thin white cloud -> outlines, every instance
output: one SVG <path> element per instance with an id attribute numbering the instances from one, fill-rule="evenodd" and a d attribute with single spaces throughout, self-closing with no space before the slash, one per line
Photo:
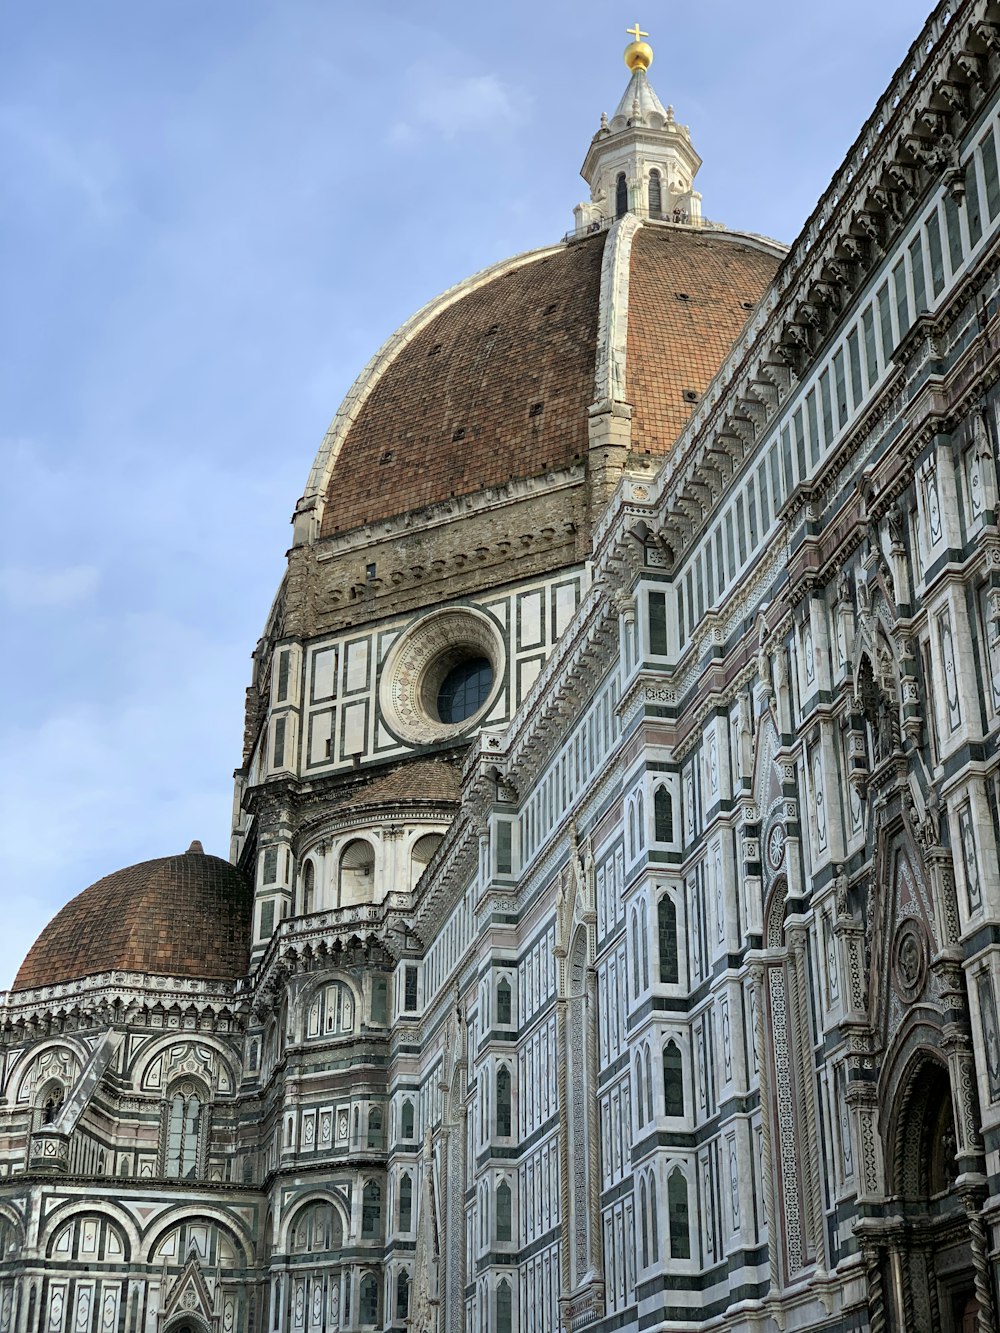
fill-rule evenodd
<path id="1" fill-rule="evenodd" d="M 92 597 L 99 585 L 100 577 L 98 568 L 90 563 L 52 570 L 7 566 L 0 567 L 0 599 L 17 609 L 52 607 L 64 607 L 77 604 Z"/>
<path id="2" fill-rule="evenodd" d="M 7 155 L 16 154 L 22 158 L 22 169 L 18 171 L 19 197 L 30 196 L 45 187 L 69 193 L 84 202 L 91 217 L 104 225 L 112 221 L 122 212 L 121 175 L 114 155 L 106 142 L 94 140 L 76 142 L 46 125 L 38 112 L 27 105 L 0 104 L 0 143 L 6 143 Z"/>
<path id="3" fill-rule="evenodd" d="M 406 100 L 407 114 L 393 123 L 389 131 L 389 142 L 397 146 L 405 147 L 433 138 L 452 140 L 460 136 L 504 133 L 523 124 L 528 118 L 531 99 L 522 88 L 505 82 L 494 74 L 471 75 L 456 79 L 450 75 L 446 78 L 426 65 L 411 67 L 406 80 L 409 90 Z"/>

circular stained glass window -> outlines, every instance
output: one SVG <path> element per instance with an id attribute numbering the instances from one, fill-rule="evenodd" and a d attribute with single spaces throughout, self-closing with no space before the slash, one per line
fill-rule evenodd
<path id="1" fill-rule="evenodd" d="M 481 655 L 461 661 L 449 670 L 439 688 L 437 699 L 437 710 L 440 721 L 446 724 L 459 723 L 473 716 L 487 702 L 493 682 L 493 669 L 489 660 Z"/>

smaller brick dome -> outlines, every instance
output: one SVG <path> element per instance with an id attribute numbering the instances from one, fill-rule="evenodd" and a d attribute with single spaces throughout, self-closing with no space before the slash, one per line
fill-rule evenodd
<path id="1" fill-rule="evenodd" d="M 61 984 L 110 971 L 125 971 L 213 980 L 234 980 L 245 974 L 248 966 L 251 925 L 252 890 L 244 874 L 227 860 L 205 854 L 197 841 L 186 853 L 147 861 L 118 871 L 99 880 L 67 903 L 41 933 L 19 970 L 12 989 L 18 991 Z"/>

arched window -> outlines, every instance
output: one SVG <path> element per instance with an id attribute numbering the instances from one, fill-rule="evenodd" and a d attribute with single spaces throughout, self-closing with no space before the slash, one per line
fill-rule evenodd
<path id="1" fill-rule="evenodd" d="M 0 1216 L 0 1261 L 13 1258 L 21 1248 L 19 1233 L 13 1223 Z M 118 1247 L 118 1253 L 123 1252 L 120 1243 Z"/>
<path id="2" fill-rule="evenodd" d="M 645 1122 L 645 1098 L 642 1054 L 638 1051 L 635 1063 L 636 1101 L 637 1127 L 642 1128 Z"/>
<path id="3" fill-rule="evenodd" d="M 353 1031 L 354 998 L 348 986 L 338 982 L 333 982 L 321 987 L 316 993 L 307 1014 L 306 1037 L 332 1036 Z"/>
<path id="4" fill-rule="evenodd" d="M 635 851 L 637 855 L 642 846 L 645 844 L 644 821 L 644 800 L 641 790 L 637 795 L 636 803 L 637 825 L 637 843 Z"/>
<path id="5" fill-rule="evenodd" d="M 649 179 L 649 213 L 651 218 L 659 218 L 662 213 L 662 193 L 661 176 L 659 170 L 651 169 Z"/>
<path id="6" fill-rule="evenodd" d="M 430 833 L 422 836 L 414 843 L 411 853 L 411 886 L 415 886 L 442 841 L 442 835 L 437 833 Z"/>
<path id="7" fill-rule="evenodd" d="M 496 1325 L 497 1333 L 512 1333 L 512 1290 L 509 1282 L 504 1278 L 497 1284 L 496 1293 Z"/>
<path id="8" fill-rule="evenodd" d="M 670 842 L 674 840 L 672 795 L 665 786 L 659 785 L 654 791 L 654 829 L 655 839 L 659 842 Z"/>
<path id="9" fill-rule="evenodd" d="M 396 1322 L 404 1322 L 409 1314 L 409 1295 L 410 1281 L 408 1271 L 402 1268 L 398 1274 L 396 1284 Z"/>
<path id="10" fill-rule="evenodd" d="M 512 1238 L 512 1196 L 510 1187 L 506 1180 L 501 1180 L 496 1192 L 496 1238 L 498 1242 L 510 1242 Z"/>
<path id="11" fill-rule="evenodd" d="M 664 1114 L 668 1116 L 684 1116 L 683 1066 L 681 1053 L 676 1043 L 671 1039 L 663 1049 Z"/>
<path id="12" fill-rule="evenodd" d="M 361 1233 L 363 1239 L 378 1239 L 381 1232 L 381 1189 L 377 1182 L 369 1181 L 364 1187 L 362 1195 L 362 1224 Z"/>
<path id="13" fill-rule="evenodd" d="M 378 1149 L 382 1147 L 383 1137 L 383 1109 L 376 1106 L 371 1106 L 368 1113 L 367 1146 L 371 1149 Z"/>
<path id="14" fill-rule="evenodd" d="M 505 979 L 501 979 L 497 986 L 496 999 L 497 1021 L 498 1025 L 510 1025 L 512 1021 L 512 993 L 509 981 Z"/>
<path id="15" fill-rule="evenodd" d="M 639 1202 L 641 1245 L 641 1265 L 645 1268 L 649 1263 L 649 1255 L 647 1205 L 647 1194 L 645 1180 L 640 1181 L 640 1198 Z"/>
<path id="16" fill-rule="evenodd" d="M 630 857 L 634 859 L 637 854 L 637 838 L 636 831 L 635 808 L 631 801 L 629 804 L 628 823 L 629 837 L 629 851 Z"/>
<path id="17" fill-rule="evenodd" d="M 184 1083 L 174 1090 L 167 1098 L 166 1148 L 163 1174 L 168 1177 L 185 1179 L 192 1178 L 197 1174 L 203 1108 L 202 1099 L 197 1089 L 189 1083 Z"/>
<path id="18" fill-rule="evenodd" d="M 328 1253 L 339 1250 L 343 1243 L 343 1229 L 340 1215 L 332 1204 L 320 1201 L 306 1206 L 296 1216 L 288 1236 L 288 1248 L 291 1253 Z"/>
<path id="19" fill-rule="evenodd" d="M 688 1184 L 680 1168 L 674 1168 L 667 1181 L 670 1243 L 671 1258 L 690 1258 L 690 1243 L 688 1209 Z"/>
<path id="20" fill-rule="evenodd" d="M 658 916 L 659 979 L 661 983 L 676 985 L 679 981 L 679 961 L 676 907 L 672 899 L 668 894 L 664 894 L 659 900 L 657 912 Z"/>
<path id="21" fill-rule="evenodd" d="M 649 984 L 649 955 L 648 940 L 649 934 L 648 927 L 647 906 L 644 901 L 640 904 L 639 913 L 639 918 L 641 953 L 642 964 L 641 969 L 641 979 L 644 990 Z"/>
<path id="22" fill-rule="evenodd" d="M 496 1134 L 501 1137 L 509 1137 L 511 1133 L 512 1115 L 511 1075 L 507 1065 L 501 1065 L 498 1070 L 496 1080 Z"/>
<path id="23" fill-rule="evenodd" d="M 372 902 L 374 897 L 374 879 L 375 857 L 372 845 L 362 839 L 356 839 L 348 843 L 341 856 L 339 866 L 339 905 L 344 906 Z"/>
<path id="24" fill-rule="evenodd" d="M 403 1101 L 401 1111 L 401 1131 L 402 1139 L 408 1141 L 414 1139 L 414 1107 L 411 1100 L 407 1099 Z"/>
<path id="25" fill-rule="evenodd" d="M 404 1173 L 401 1178 L 399 1192 L 399 1223 L 398 1228 L 401 1233 L 409 1233 L 412 1229 L 412 1180 L 409 1173 Z"/>
<path id="26" fill-rule="evenodd" d="M 359 1318 L 362 1326 L 375 1326 L 378 1322 L 378 1283 L 376 1277 L 370 1273 L 366 1273 L 361 1280 L 359 1291 Z"/>
<path id="27" fill-rule="evenodd" d="M 640 996 L 640 951 L 637 910 L 633 907 L 631 917 L 632 951 L 633 994 L 636 999 Z"/>
<path id="28" fill-rule="evenodd" d="M 303 916 L 313 912 L 315 883 L 315 868 L 312 859 L 307 859 L 303 868 L 302 883 L 302 900 L 301 909 Z"/>
<path id="29" fill-rule="evenodd" d="M 615 201 L 616 217 L 621 218 L 628 210 L 628 194 L 626 177 L 624 173 L 619 173 L 616 182 Z"/>
<path id="30" fill-rule="evenodd" d="M 40 1099 L 42 1115 L 41 1120 L 43 1124 L 50 1124 L 54 1122 L 60 1112 L 64 1098 L 64 1090 L 61 1084 L 57 1082 L 51 1082 L 44 1090 Z"/>
<path id="31" fill-rule="evenodd" d="M 653 1085 L 650 1050 L 647 1045 L 645 1049 L 645 1078 L 646 1088 L 647 1118 L 651 1123 L 654 1117 L 653 1098 Z"/>
<path id="32" fill-rule="evenodd" d="M 651 1252 L 655 1260 L 659 1250 L 658 1237 L 657 1201 L 656 1180 L 655 1175 L 650 1174 L 649 1179 L 650 1216 Z"/>

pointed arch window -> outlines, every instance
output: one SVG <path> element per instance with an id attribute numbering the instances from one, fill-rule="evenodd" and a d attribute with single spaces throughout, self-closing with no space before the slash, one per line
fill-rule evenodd
<path id="1" fill-rule="evenodd" d="M 513 1307 L 511 1284 L 505 1279 L 501 1279 L 497 1286 L 496 1293 L 496 1323 L 497 1333 L 512 1333 Z"/>
<path id="2" fill-rule="evenodd" d="M 371 1106 L 368 1113 L 367 1146 L 372 1149 L 381 1149 L 383 1140 L 383 1109 L 376 1106 Z"/>
<path id="3" fill-rule="evenodd" d="M 645 1181 L 644 1179 L 640 1181 L 640 1199 L 639 1203 L 641 1243 L 641 1264 L 644 1269 L 649 1263 L 649 1246 L 647 1205 L 647 1194 Z"/>
<path id="4" fill-rule="evenodd" d="M 659 1251 L 658 1239 L 657 1194 L 655 1176 L 651 1174 L 649 1178 L 649 1197 L 650 1217 L 651 1251 L 654 1261 Z"/>
<path id="5" fill-rule="evenodd" d="M 361 1233 L 363 1239 L 376 1239 L 380 1236 L 381 1228 L 381 1189 L 377 1182 L 369 1181 L 364 1187 L 362 1195 L 362 1224 Z"/>
<path id="6" fill-rule="evenodd" d="M 662 214 L 662 184 L 660 171 L 654 168 L 650 171 L 648 192 L 649 202 L 649 213 L 651 218 L 660 218 Z"/>
<path id="7" fill-rule="evenodd" d="M 497 1024 L 507 1026 L 512 1023 L 512 993 L 509 981 L 504 978 L 498 983 L 496 997 Z"/>
<path id="8" fill-rule="evenodd" d="M 500 1137 L 509 1137 L 511 1133 L 512 1117 L 511 1075 L 509 1068 L 505 1065 L 501 1065 L 497 1072 L 495 1105 L 496 1115 L 496 1134 Z"/>
<path id="9" fill-rule="evenodd" d="M 359 1291 L 359 1313 L 360 1323 L 364 1326 L 375 1326 L 378 1322 L 378 1282 L 373 1274 L 367 1273 L 362 1278 Z"/>
<path id="10" fill-rule="evenodd" d="M 307 859 L 303 871 L 302 904 L 302 915 L 309 915 L 313 910 L 315 886 L 315 868 L 312 859 Z"/>
<path id="11" fill-rule="evenodd" d="M 636 1054 L 635 1071 L 636 1089 L 635 1087 L 637 1124 L 638 1128 L 642 1128 L 645 1122 L 645 1094 L 642 1056 L 641 1051 Z"/>
<path id="12" fill-rule="evenodd" d="M 621 218 L 628 210 L 628 195 L 627 182 L 625 173 L 619 173 L 616 182 L 615 199 L 616 217 Z"/>
<path id="13" fill-rule="evenodd" d="M 641 977 L 643 989 L 647 988 L 649 984 L 649 952 L 648 939 L 649 935 L 648 926 L 647 903 L 642 901 L 639 908 L 639 919 L 641 954 Z"/>
<path id="14" fill-rule="evenodd" d="M 406 1320 L 409 1314 L 409 1296 L 410 1282 L 409 1275 L 406 1269 L 401 1269 L 397 1277 L 396 1288 L 396 1321 L 401 1322 Z"/>
<path id="15" fill-rule="evenodd" d="M 41 1119 L 43 1124 L 52 1124 L 59 1114 L 64 1098 L 64 1090 L 61 1084 L 57 1082 L 52 1082 L 46 1088 L 41 1099 L 42 1111 Z"/>
<path id="16" fill-rule="evenodd" d="M 640 948 L 637 910 L 633 907 L 631 917 L 632 951 L 633 996 L 637 999 L 641 993 L 640 982 Z"/>
<path id="17" fill-rule="evenodd" d="M 658 942 L 659 958 L 659 979 L 662 984 L 679 984 L 679 961 L 676 906 L 669 894 L 664 894 L 659 901 L 657 909 Z"/>
<path id="18" fill-rule="evenodd" d="M 673 807 L 672 795 L 665 786 L 659 785 L 654 792 L 654 831 L 655 839 L 659 842 L 673 842 L 674 838 Z"/>
<path id="19" fill-rule="evenodd" d="M 401 1117 L 401 1132 L 403 1140 L 409 1141 L 414 1139 L 415 1128 L 414 1107 L 411 1100 L 407 1099 L 402 1102 Z"/>
<path id="20" fill-rule="evenodd" d="M 403 1174 L 400 1181 L 399 1202 L 399 1232 L 408 1234 L 412 1229 L 412 1178 L 408 1172 Z"/>
<path id="21" fill-rule="evenodd" d="M 672 1039 L 664 1046 L 663 1053 L 664 1111 L 666 1116 L 684 1116 L 684 1107 L 683 1066 L 680 1049 Z"/>
<path id="22" fill-rule="evenodd" d="M 669 1176 L 667 1185 L 669 1222 L 670 1248 L 672 1258 L 690 1259 L 690 1242 L 688 1208 L 688 1184 L 680 1168 L 675 1168 Z"/>
<path id="23" fill-rule="evenodd" d="M 197 1174 L 203 1110 L 203 1100 L 199 1091 L 190 1084 L 184 1084 L 173 1091 L 167 1100 L 164 1175 L 170 1178 L 187 1179 L 194 1178 Z"/>
<path id="24" fill-rule="evenodd" d="M 498 1242 L 510 1242 L 512 1238 L 512 1196 L 510 1186 L 506 1180 L 502 1180 L 496 1190 L 496 1238 Z"/>

